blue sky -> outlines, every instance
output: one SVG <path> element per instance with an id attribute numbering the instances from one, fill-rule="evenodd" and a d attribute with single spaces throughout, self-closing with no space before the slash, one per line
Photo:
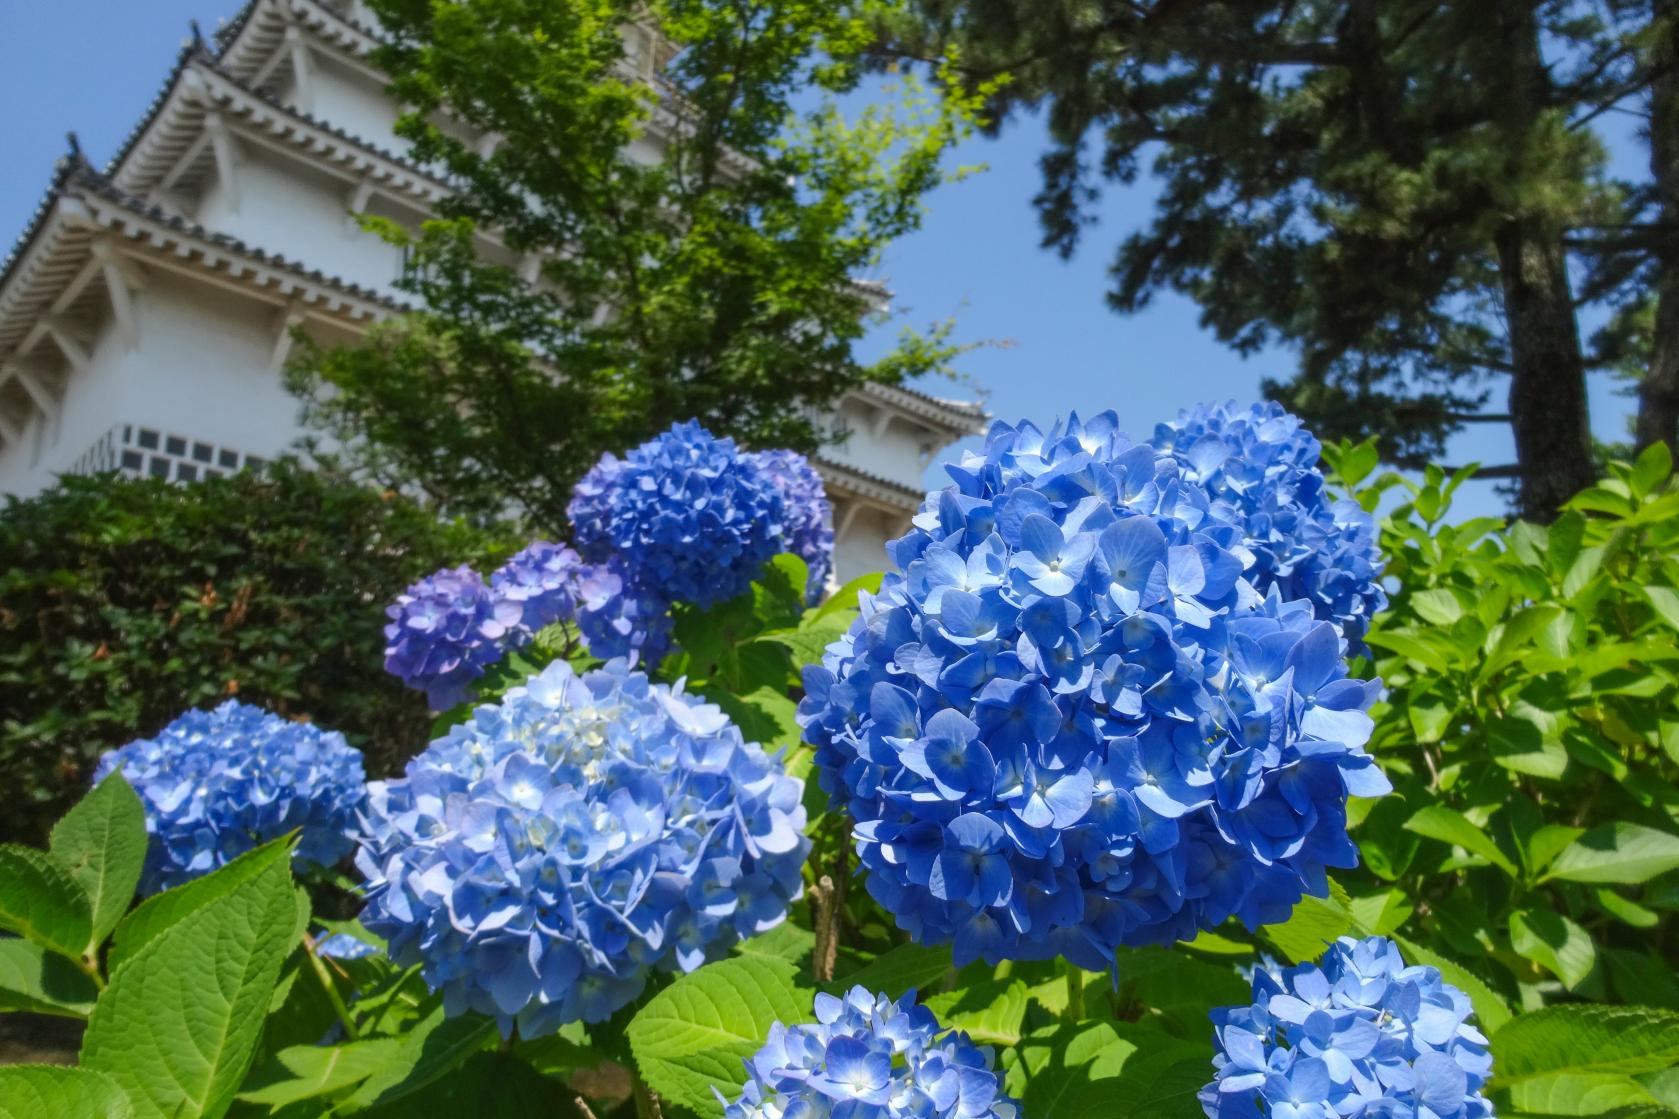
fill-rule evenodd
<path id="1" fill-rule="evenodd" d="M 926 226 L 891 249 L 882 272 L 915 322 L 957 315 L 960 338 L 995 342 L 961 359 L 968 386 L 928 385 L 929 390 L 954 395 L 982 391 L 998 417 L 1046 420 L 1058 413 L 1114 408 L 1135 435 L 1199 400 L 1254 399 L 1262 375 L 1285 375 L 1293 362 L 1284 350 L 1241 359 L 1200 329 L 1193 303 L 1164 294 L 1143 314 L 1122 318 L 1105 308 L 1106 269 L 1119 236 L 1149 219 L 1152 189 L 1147 183 L 1106 194 L 1101 225 L 1087 234 L 1084 250 L 1068 263 L 1038 248 L 1038 225 L 1030 207 L 1044 135 L 1034 121 L 1019 122 L 996 141 L 975 138 L 954 154 L 959 163 L 987 163 L 987 172 L 939 189 L 929 200 Z M 196 16 L 208 33 L 238 9 L 238 0 L 59 0 L 50 4 L 0 0 L 0 233 L 0 243 L 9 246 L 39 201 L 73 128 L 96 165 L 108 158 L 153 98 Z M 1493 427 L 1464 436 L 1451 449 L 1452 461 L 1504 462 L 1513 459 L 1507 428 Z M 1631 405 L 1601 376 L 1592 385 L 1593 428 L 1602 438 L 1620 437 Z M 1497 512 L 1501 505 L 1488 487 L 1477 487 L 1460 503 L 1459 514 Z M 1627 137 L 1613 142 L 1614 161 L 1632 171 L 1642 155 Z"/>

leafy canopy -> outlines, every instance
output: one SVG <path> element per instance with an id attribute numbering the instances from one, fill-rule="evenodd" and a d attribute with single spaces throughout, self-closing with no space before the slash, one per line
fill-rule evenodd
<path id="1" fill-rule="evenodd" d="M 906 334 L 880 361 L 863 362 L 853 347 L 884 304 L 884 292 L 863 282 L 889 241 L 918 227 L 923 195 L 948 177 L 940 158 L 974 123 L 978 96 L 932 97 L 912 78 L 856 113 L 843 106 L 862 78 L 856 60 L 887 0 L 810 3 L 785 0 L 479 0 L 443 5 L 423 0 L 374 0 L 389 41 L 377 56 L 407 112 L 397 127 L 416 157 L 447 169 L 460 191 L 416 232 L 387 221 L 369 222 L 408 254 L 402 289 L 422 306 L 349 350 L 305 347 L 291 374 L 316 424 L 354 444 L 381 476 L 417 483 L 443 505 L 471 511 L 517 509 L 548 531 L 562 531 L 570 486 L 605 450 L 620 451 L 689 418 L 748 445 L 811 450 L 828 435 L 820 409 L 863 384 L 943 370 L 954 351 L 944 326 Z"/>

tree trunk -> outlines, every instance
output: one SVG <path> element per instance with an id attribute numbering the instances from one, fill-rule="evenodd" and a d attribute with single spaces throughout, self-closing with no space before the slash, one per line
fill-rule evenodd
<path id="1" fill-rule="evenodd" d="M 1560 505 L 1593 481 L 1595 472 L 1590 439 L 1585 371 L 1560 227 L 1543 217 L 1517 213 L 1495 235 L 1512 364 L 1509 407 L 1520 474 L 1518 508 L 1525 518 L 1541 521 L 1553 520 Z M 1498 119 L 1508 151 L 1521 154 L 1549 99 L 1550 83 L 1540 50 L 1538 21 L 1528 0 L 1500 0 L 1497 16 L 1500 39 L 1494 64 L 1499 101 Z"/>
<path id="2" fill-rule="evenodd" d="M 1679 450 L 1679 237 L 1671 229 L 1679 220 L 1679 69 L 1679 0 L 1652 0 L 1653 44 L 1648 64 L 1653 71 L 1650 112 L 1651 172 L 1660 207 L 1658 217 L 1661 229 L 1655 252 L 1657 262 L 1656 307 L 1650 366 L 1639 384 L 1635 439 L 1638 452 L 1657 442 L 1666 442 L 1671 450 Z"/>

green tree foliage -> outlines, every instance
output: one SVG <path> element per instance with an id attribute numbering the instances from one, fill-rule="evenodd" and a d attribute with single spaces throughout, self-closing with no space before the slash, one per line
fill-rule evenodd
<path id="1" fill-rule="evenodd" d="M 1398 484 L 1406 498 L 1384 522 L 1383 541 L 1399 590 L 1368 636 L 1386 691 L 1371 748 L 1396 785 L 1396 795 L 1375 802 L 1354 834 L 1364 856 L 1364 872 L 1342 880 L 1353 893 L 1352 909 L 1468 966 L 1479 978 L 1519 1006 L 1575 997 L 1679 1009 L 1673 936 L 1679 925 L 1679 497 L 1665 445 L 1657 444 L 1632 465 L 1613 463 L 1605 480 L 1575 497 L 1549 527 L 1482 519 L 1449 523 L 1452 493 L 1467 476 L 1430 469 L 1420 486 L 1388 476 L 1360 491 L 1367 508 Z M 1332 449 L 1344 479 L 1360 480 L 1376 460 L 1373 447 Z"/>
<path id="2" fill-rule="evenodd" d="M 1011 75 L 992 101 L 994 120 L 1041 107 L 1051 132 L 1037 203 L 1047 246 L 1071 254 L 1095 220 L 1100 187 L 1153 174 L 1162 184 L 1152 223 L 1124 234 L 1112 268 L 1111 306 L 1130 314 L 1163 290 L 1192 296 L 1216 336 L 1245 354 L 1282 341 L 1300 352 L 1298 373 L 1266 388 L 1329 437 L 1377 435 L 1386 460 L 1420 470 L 1465 423 L 1510 423 L 1519 461 L 1486 472 L 1518 479 L 1520 508 L 1543 519 L 1593 479 L 1585 373 L 1618 361 L 1644 366 L 1650 347 L 1605 344 L 1585 355 L 1576 319 L 1580 306 L 1634 306 L 1653 316 L 1679 190 L 1609 182 L 1594 123 L 1611 110 L 1641 110 L 1658 78 L 1671 82 L 1673 22 L 1667 4 L 1648 0 L 1491 0 L 1451 5 L 1425 0 L 1102 0 L 918 0 L 916 17 L 886 26 L 884 50 L 893 58 L 929 56 L 958 43 L 971 82 Z M 1651 438 L 1673 439 L 1678 407 L 1654 375 L 1646 400 Z M 1634 312 L 1620 342 L 1639 340 Z M 1679 317 L 1679 290 L 1666 314 Z"/>
<path id="3" fill-rule="evenodd" d="M 382 670 L 384 605 L 409 582 L 442 566 L 483 558 L 494 541 L 484 532 L 442 523 L 411 500 L 283 462 L 269 470 L 178 487 L 155 480 L 69 476 L 37 499 L 10 499 L 0 517 L 0 765 L 9 789 L 4 835 L 35 840 L 82 792 L 101 752 L 158 730 L 187 707 L 211 705 L 232 696 L 341 731 L 367 753 L 369 774 L 387 773 L 425 741 L 428 716 L 424 701 Z"/>
<path id="4" fill-rule="evenodd" d="M 383 478 L 415 482 L 446 507 L 477 512 L 515 508 L 549 531 L 562 531 L 571 484 L 606 450 L 620 450 L 688 418 L 752 445 L 813 449 L 826 433 L 820 409 L 861 384 L 946 369 L 947 325 L 905 332 L 897 349 L 872 364 L 859 360 L 853 346 L 880 311 L 883 293 L 861 282 L 889 241 L 918 227 L 921 197 L 947 177 L 941 155 L 968 130 L 978 98 L 930 95 L 911 78 L 896 84 L 896 95 L 848 116 L 839 103 L 861 80 L 856 61 L 885 0 L 833 3 L 796 0 L 479 0 L 443 5 L 423 0 L 374 0 L 389 42 L 378 54 L 407 113 L 397 127 L 417 157 L 446 168 L 461 190 L 415 235 L 383 222 L 378 227 L 409 254 L 404 289 L 422 305 L 352 349 L 306 348 L 291 372 L 316 424 L 347 440 Z"/>

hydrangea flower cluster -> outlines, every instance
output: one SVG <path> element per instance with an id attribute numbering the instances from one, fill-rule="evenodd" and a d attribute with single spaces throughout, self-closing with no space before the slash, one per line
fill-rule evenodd
<path id="1" fill-rule="evenodd" d="M 656 588 L 636 578 L 629 570 L 623 558 L 614 555 L 606 562 L 589 568 L 595 593 L 588 595 L 581 604 L 576 620 L 586 645 L 594 655 L 608 659 L 622 657 L 643 665 L 657 665 L 668 650 L 673 629 L 669 600 Z"/>
<path id="2" fill-rule="evenodd" d="M 704 608 L 743 594 L 773 556 L 790 550 L 804 558 L 812 571 L 806 594 L 819 596 L 832 560 L 831 513 L 817 475 L 802 456 L 784 451 L 741 453 L 731 439 L 714 437 L 695 422 L 678 425 L 620 458 L 609 453 L 580 481 L 568 509 L 583 558 L 609 568 L 621 581 L 621 596 L 580 621 L 592 653 L 605 657 L 636 655 L 642 662 L 655 662 L 668 645 L 670 604 L 684 601 Z"/>
<path id="3" fill-rule="evenodd" d="M 718 439 L 693 421 L 675 426 L 620 458 L 609 453 L 579 481 L 568 509 L 580 553 L 595 563 L 619 556 L 637 584 L 661 589 L 666 599 L 706 607 L 742 594 L 782 545 L 788 516 L 781 488 L 726 438 Z"/>
<path id="4" fill-rule="evenodd" d="M 786 537 L 780 549 L 798 555 L 810 568 L 805 597 L 810 605 L 820 601 L 832 568 L 834 533 L 832 525 L 833 508 L 827 498 L 822 480 L 805 456 L 789 450 L 770 450 L 743 456 L 770 477 L 781 490 L 786 505 Z"/>
<path id="5" fill-rule="evenodd" d="M 1381 936 L 1360 940 L 1347 937 L 1330 947 L 1320 966 L 1309 964 L 1279 972 L 1261 967 L 1254 972 L 1252 1006 L 1215 1009 L 1215 1078 L 1199 1095 L 1208 1119 L 1364 1119 L 1491 1119 L 1493 1108 L 1481 1092 L 1492 1068 L 1486 1039 L 1471 1021 L 1470 999 L 1429 966 L 1406 966 L 1396 945 Z"/>
<path id="6" fill-rule="evenodd" d="M 513 556 L 490 577 L 490 592 L 496 603 L 516 603 L 520 610 L 515 632 L 526 639 L 549 625 L 572 617 L 578 608 L 582 582 L 594 574 L 583 565 L 577 553 L 569 547 L 544 541 L 535 541 Z"/>
<path id="7" fill-rule="evenodd" d="M 470 695 L 470 685 L 505 654 L 508 637 L 518 627 L 526 609 L 524 601 L 496 596 L 478 573 L 465 566 L 437 571 L 408 588 L 387 610 L 385 668 L 409 686 L 424 691 L 433 710 L 445 710 L 464 701 Z"/>
<path id="8" fill-rule="evenodd" d="M 332 865 L 349 853 L 354 843 L 348 835 L 365 798 L 362 757 L 339 733 L 286 719 L 252 706 L 229 700 L 212 711 L 189 710 L 152 738 L 136 740 L 105 754 L 95 771 L 95 783 L 119 769 L 144 803 L 149 843 L 139 891 L 149 894 L 168 889 L 215 870 L 245 852 L 295 829 L 302 829 L 293 859 L 300 864 Z"/>
<path id="9" fill-rule="evenodd" d="M 788 1026 L 772 1024 L 765 1046 L 746 1062 L 748 1078 L 740 1097 L 731 1103 L 719 1095 L 726 1119 L 1015 1119 L 1018 1106 L 1003 1093 L 990 1046 L 975 1046 L 963 1032 L 944 1032 L 930 1010 L 917 1005 L 913 992 L 896 1003 L 857 985 L 843 998 L 821 993 L 815 997 L 816 1023 Z"/>
<path id="10" fill-rule="evenodd" d="M 748 743 L 720 711 L 615 662 L 581 676 L 559 661 L 449 731 L 408 764 L 404 778 L 370 784 L 357 864 L 368 882 L 363 926 L 386 941 L 397 965 L 420 964 L 427 983 L 443 992 L 446 1012 L 479 1011 L 527 1037 L 550 1033 L 572 1020 L 601 1021 L 639 995 L 654 969 L 691 971 L 744 938 L 778 925 L 801 890 L 800 869 L 807 850 L 801 781 L 787 776 L 779 759 Z"/>
<path id="11" fill-rule="evenodd" d="M 1334 623 L 1355 653 L 1364 651 L 1362 639 L 1374 614 L 1388 603 L 1379 580 L 1383 570 L 1374 519 L 1352 499 L 1334 499 L 1318 466 L 1322 446 L 1298 420 L 1273 401 L 1240 409 L 1232 402 L 1220 406 L 1202 405 L 1156 427 L 1153 446 L 1177 459 L 1186 476 L 1204 489 L 1211 500 L 1229 505 L 1254 560 L 1246 575 L 1261 594 L 1275 586 L 1284 600 L 1309 600 L 1318 619 Z"/>
<path id="12" fill-rule="evenodd" d="M 909 533 L 888 546 L 895 565 L 848 633 L 805 673 L 799 717 L 825 789 L 851 813 L 869 891 L 919 942 L 953 943 L 957 961 L 1064 957 L 1088 969 L 1107 969 L 1118 947 L 1186 939 L 1235 915 L 1251 926 L 1283 920 L 1304 891 L 1327 895 L 1326 867 L 1356 866 L 1357 852 L 1346 833 L 1346 797 L 1384 794 L 1390 786 L 1364 750 L 1377 685 L 1347 678 L 1340 638 L 1304 601 L 1284 601 L 1277 586 L 1263 596 L 1244 574 L 1252 564 L 1243 524 L 1193 480 L 1174 458 L 1119 435 L 1113 413 L 1044 430 L 995 424 L 983 451 L 948 469 L 955 484 L 929 496 Z"/>

